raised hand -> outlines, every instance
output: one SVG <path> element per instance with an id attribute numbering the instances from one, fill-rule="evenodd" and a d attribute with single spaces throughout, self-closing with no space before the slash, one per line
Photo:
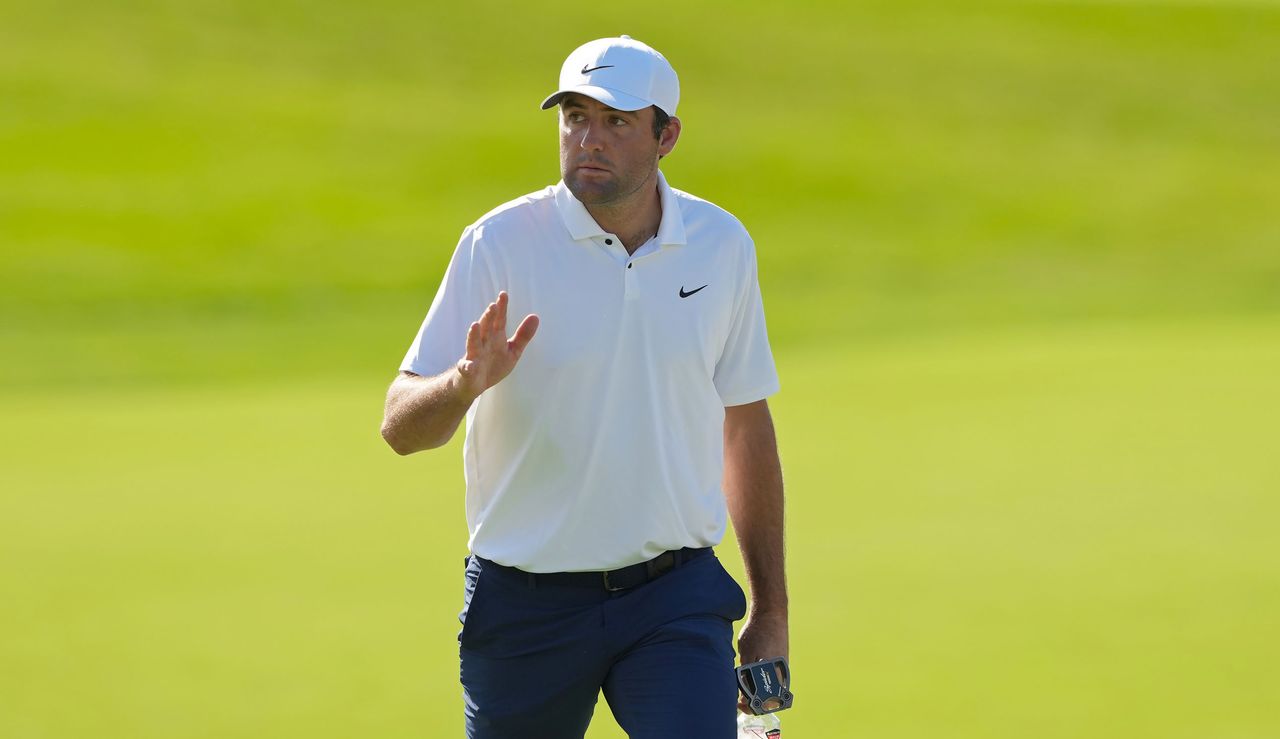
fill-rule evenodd
<path id="1" fill-rule="evenodd" d="M 533 314 L 527 315 L 518 326 L 514 335 L 508 340 L 506 333 L 508 294 L 504 291 L 499 293 L 495 302 L 490 303 L 478 321 L 471 324 L 467 334 L 465 355 L 456 365 L 460 378 L 460 389 L 466 397 L 475 398 L 506 377 L 514 368 L 525 348 L 534 335 L 539 324 L 539 318 Z"/>

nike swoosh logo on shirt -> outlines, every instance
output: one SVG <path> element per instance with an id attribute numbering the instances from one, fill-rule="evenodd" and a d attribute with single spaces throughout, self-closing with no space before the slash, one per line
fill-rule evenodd
<path id="1" fill-rule="evenodd" d="M 688 292 L 686 292 L 682 285 L 679 292 L 680 298 L 685 298 L 689 297 L 707 287 L 709 285 L 704 285 L 700 287 Z"/>

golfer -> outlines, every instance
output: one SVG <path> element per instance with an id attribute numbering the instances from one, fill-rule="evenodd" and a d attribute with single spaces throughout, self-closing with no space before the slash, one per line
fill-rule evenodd
<path id="1" fill-rule="evenodd" d="M 558 111 L 561 182 L 497 207 L 464 230 L 438 291 L 388 393 L 382 435 L 400 455 L 445 445 L 466 417 L 464 459 L 469 546 L 459 641 L 467 735 L 474 739 L 583 737 L 601 691 L 620 726 L 633 738 L 731 739 L 736 733 L 733 622 L 747 616 L 736 643 L 742 663 L 788 655 L 788 606 L 783 557 L 783 486 L 767 398 L 780 388 L 766 333 L 753 241 L 739 221 L 720 207 L 670 187 L 657 166 L 681 137 L 678 76 L 665 58 L 651 47 L 624 36 L 592 41 L 571 52 L 560 71 L 559 88 L 541 104 Z M 732 518 L 750 586 L 750 604 L 711 550 L 725 535 L 727 517 Z"/>

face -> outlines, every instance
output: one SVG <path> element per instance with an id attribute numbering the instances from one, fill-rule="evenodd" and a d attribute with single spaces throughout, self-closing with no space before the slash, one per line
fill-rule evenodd
<path id="1" fill-rule="evenodd" d="M 674 118 L 659 138 L 655 138 L 652 129 L 654 111 L 650 108 L 634 111 L 619 111 L 584 95 L 570 94 L 560 104 L 560 144 L 561 174 L 569 190 L 585 205 L 606 205 L 624 202 L 654 178 L 659 158 L 673 150 L 679 130 L 679 120 Z"/>

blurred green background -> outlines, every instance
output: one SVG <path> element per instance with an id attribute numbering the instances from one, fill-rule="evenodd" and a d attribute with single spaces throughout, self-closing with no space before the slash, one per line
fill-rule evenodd
<path id="1" fill-rule="evenodd" d="M 1280 683 L 1277 419 L 1280 382 L 1280 5 L 1270 2 L 716 2 L 634 5 L 204 0 L 7 0 L 0 12 L 0 738 L 461 736 L 455 640 L 465 542 L 459 439 L 446 450 L 401 460 L 377 436 L 383 393 L 430 302 L 459 231 L 492 206 L 557 179 L 553 114 L 537 110 L 568 50 L 588 39 L 625 32 L 661 48 L 682 74 L 684 136 L 664 169 L 674 185 L 726 206 L 752 229 L 783 391 L 772 400 L 788 486 L 796 708 L 784 716 L 788 737 L 1280 737 L 1273 690 Z M 621 737 L 602 701 L 589 737 Z M 731 542 L 720 555 L 741 572 Z"/>

